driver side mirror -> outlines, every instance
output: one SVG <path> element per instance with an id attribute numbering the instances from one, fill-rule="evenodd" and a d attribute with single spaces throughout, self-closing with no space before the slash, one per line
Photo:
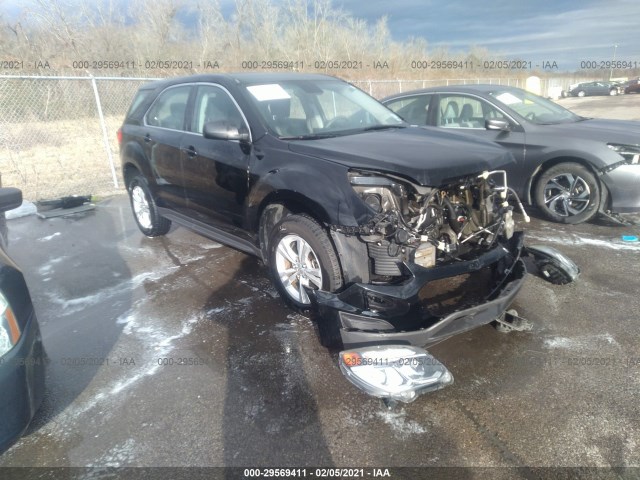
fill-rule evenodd
<path id="1" fill-rule="evenodd" d="M 250 137 L 248 132 L 239 130 L 238 127 L 227 122 L 221 121 L 209 122 L 204 125 L 203 130 L 203 136 L 208 139 L 227 140 L 237 140 L 243 143 L 249 142 Z"/>
<path id="2" fill-rule="evenodd" d="M 487 130 L 502 131 L 507 132 L 511 131 L 511 125 L 507 121 L 496 119 L 487 119 L 485 122 L 485 127 Z"/>

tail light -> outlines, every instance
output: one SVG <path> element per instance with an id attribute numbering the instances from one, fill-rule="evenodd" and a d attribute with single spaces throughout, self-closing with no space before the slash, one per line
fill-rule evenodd
<path id="1" fill-rule="evenodd" d="M 121 145 L 123 136 L 122 129 L 123 128 L 119 128 L 116 133 L 118 144 Z"/>

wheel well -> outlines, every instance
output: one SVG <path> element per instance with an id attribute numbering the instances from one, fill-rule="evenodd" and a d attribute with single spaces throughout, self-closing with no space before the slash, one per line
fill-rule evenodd
<path id="1" fill-rule="evenodd" d="M 123 173 L 125 186 L 127 189 L 130 182 L 134 176 L 140 173 L 140 171 L 133 164 L 129 163 L 128 163 L 124 166 L 123 171 Z"/>
<path id="2" fill-rule="evenodd" d="M 298 214 L 305 214 L 312 218 L 321 225 L 326 225 L 328 222 L 328 218 L 325 212 L 318 206 L 304 197 L 300 198 L 284 195 L 279 195 L 269 197 L 263 201 L 259 216 L 258 236 L 259 246 L 262 253 L 263 261 L 266 265 L 268 262 L 268 254 L 267 249 L 268 241 L 272 228 L 280 222 L 286 216 Z"/>
<path id="3" fill-rule="evenodd" d="M 530 183 L 527 192 L 528 197 L 527 199 L 529 204 L 534 204 L 534 191 L 541 174 L 547 170 L 561 163 L 576 163 L 581 165 L 588 169 L 593 175 L 603 191 L 604 185 L 600 182 L 598 173 L 594 168 L 592 164 L 582 158 L 576 157 L 558 157 L 547 160 L 536 169 L 530 180 Z"/>

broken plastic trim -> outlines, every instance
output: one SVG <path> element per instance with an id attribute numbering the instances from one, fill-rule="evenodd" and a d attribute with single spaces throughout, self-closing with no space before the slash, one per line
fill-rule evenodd
<path id="1" fill-rule="evenodd" d="M 339 362 L 341 371 L 349 381 L 369 395 L 386 400 L 397 401 L 408 403 L 413 401 L 421 394 L 441 389 L 453 383 L 453 376 L 446 367 L 424 349 L 412 346 L 398 345 L 381 345 L 343 351 L 339 355 Z"/>
<path id="2" fill-rule="evenodd" d="M 555 284 L 565 284 L 570 283 L 576 280 L 580 273 L 579 267 L 570 259 L 554 248 L 540 245 L 525 246 L 526 251 L 534 257 L 536 265 L 540 271 L 544 278 Z"/>

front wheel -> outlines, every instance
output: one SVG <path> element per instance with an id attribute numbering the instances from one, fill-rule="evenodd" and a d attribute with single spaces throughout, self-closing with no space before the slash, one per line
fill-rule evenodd
<path id="1" fill-rule="evenodd" d="M 596 178 L 585 166 L 575 163 L 563 163 L 554 166 L 543 172 L 536 183 L 534 197 L 537 205 L 548 219 L 559 223 L 578 224 L 592 219 L 598 212 L 600 200 L 600 187 Z"/>
<path id="2" fill-rule="evenodd" d="M 616 96 L 618 94 L 618 90 L 614 88 L 615 89 L 611 89 L 609 93 L 612 96 Z"/>
<path id="3" fill-rule="evenodd" d="M 578 97 L 584 97 L 586 94 L 586 92 L 581 90 L 581 92 L 580 90 L 577 94 Z"/>
<path id="4" fill-rule="evenodd" d="M 276 287 L 287 302 L 300 309 L 308 309 L 311 303 L 305 287 L 316 290 L 334 291 L 342 286 L 342 278 L 339 262 L 332 244 L 325 230 L 311 218 L 305 215 L 291 215 L 283 219 L 273 230 L 269 243 L 269 264 Z"/>

